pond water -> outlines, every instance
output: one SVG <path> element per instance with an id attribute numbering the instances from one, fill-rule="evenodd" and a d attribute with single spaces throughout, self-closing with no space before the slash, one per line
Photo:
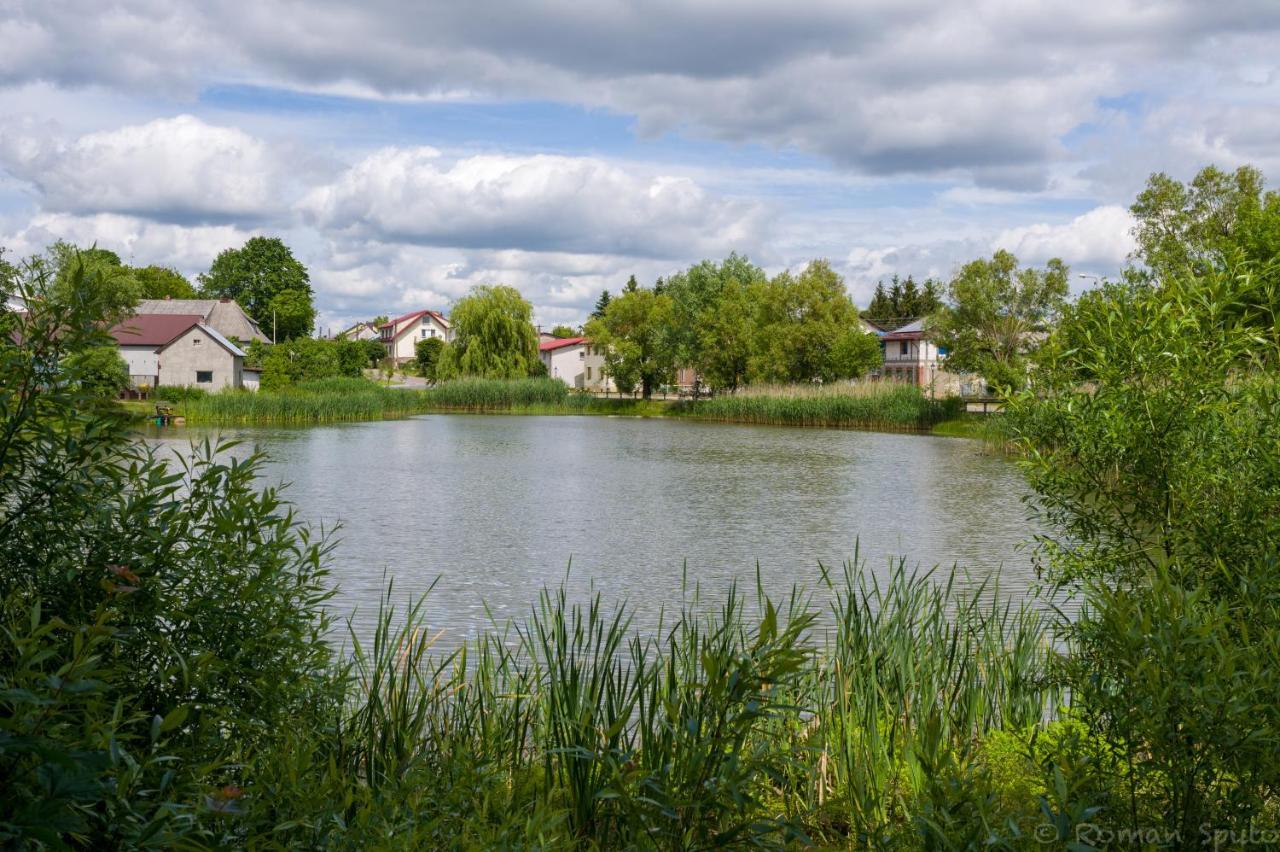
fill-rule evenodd
<path id="1" fill-rule="evenodd" d="M 221 434 L 265 447 L 271 456 L 267 478 L 289 483 L 286 494 L 312 525 L 342 523 L 332 569 L 340 591 L 335 605 L 366 628 L 388 577 L 394 580 L 397 598 L 425 590 L 438 579 L 427 608 L 431 626 L 445 630 L 442 642 L 452 645 L 499 619 L 527 614 L 542 588 L 566 582 L 571 596 L 582 598 L 593 586 L 610 599 L 627 599 L 641 626 L 681 599 L 682 578 L 714 597 L 735 580 L 754 586 L 757 567 L 767 589 L 780 596 L 797 583 L 814 589 L 820 582 L 819 563 L 838 568 L 858 549 L 869 570 L 884 575 L 898 556 L 913 566 L 960 565 L 977 582 L 1000 574 L 1000 595 L 1023 596 L 1034 582 L 1028 543 L 1036 531 L 1022 503 L 1028 489 L 1013 463 L 984 451 L 981 442 L 919 435 L 734 425 L 631 418 L 432 415 L 403 420 L 298 428 L 224 429 Z M 151 439 L 179 450 L 206 432 L 169 428 Z"/>

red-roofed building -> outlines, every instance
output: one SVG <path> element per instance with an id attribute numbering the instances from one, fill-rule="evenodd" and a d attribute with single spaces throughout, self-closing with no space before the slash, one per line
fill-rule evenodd
<path id="1" fill-rule="evenodd" d="M 539 356 L 546 368 L 549 376 L 560 379 L 571 388 L 594 391 L 612 391 L 614 386 L 606 371 L 603 353 L 585 337 L 543 339 L 539 344 Z"/>
<path id="2" fill-rule="evenodd" d="M 417 341 L 434 337 L 442 338 L 446 343 L 452 340 L 452 328 L 447 319 L 439 312 L 428 310 L 418 310 L 395 318 L 379 326 L 379 338 L 387 350 L 387 355 L 400 365 L 414 359 Z"/>
<path id="3" fill-rule="evenodd" d="M 205 323 L 201 315 L 179 314 L 140 314 L 123 321 L 109 330 L 118 345 L 120 354 L 128 365 L 133 387 L 192 386 L 213 390 L 243 386 L 243 361 L 246 354 L 224 336 Z"/>

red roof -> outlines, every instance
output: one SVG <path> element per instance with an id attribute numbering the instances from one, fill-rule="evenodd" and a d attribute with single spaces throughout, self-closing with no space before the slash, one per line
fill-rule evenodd
<path id="1" fill-rule="evenodd" d="M 584 337 L 573 337 L 571 338 L 566 338 L 543 341 L 538 345 L 541 352 L 552 351 L 560 348 L 582 344 L 589 343 L 589 339 Z"/>
<path id="2" fill-rule="evenodd" d="M 120 346 L 165 346 L 195 325 L 203 321 L 203 317 L 196 315 L 174 314 L 144 314 L 131 317 L 112 327 L 110 333 Z"/>
<path id="3" fill-rule="evenodd" d="M 412 321 L 424 315 L 428 315 L 438 320 L 442 325 L 446 325 L 447 321 L 443 315 L 438 312 L 429 310 L 419 310 L 402 315 L 378 326 L 380 329 L 389 327 L 393 329 L 400 324 Z"/>

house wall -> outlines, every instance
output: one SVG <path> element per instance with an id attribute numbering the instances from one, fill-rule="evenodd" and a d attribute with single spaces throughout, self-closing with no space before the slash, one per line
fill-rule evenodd
<path id="1" fill-rule="evenodd" d="M 238 388 L 242 386 L 243 358 L 233 354 L 203 331 L 198 325 L 183 334 L 159 351 L 159 384 L 171 386 L 189 385 L 212 391 L 228 387 Z M 198 371 L 211 371 L 212 378 L 211 382 L 197 382 Z"/>
<path id="2" fill-rule="evenodd" d="M 433 317 L 427 315 L 414 320 L 396 329 L 396 333 L 401 335 L 387 344 L 389 356 L 401 364 L 416 358 L 415 348 L 418 341 L 431 337 L 439 337 L 447 342 L 451 340 L 450 330 Z"/>
<path id="3" fill-rule="evenodd" d="M 542 360 L 547 367 L 549 376 L 559 379 L 572 388 L 580 389 L 585 388 L 585 370 L 586 346 L 579 344 L 539 353 Z"/>
<path id="4" fill-rule="evenodd" d="M 600 347 L 588 344 L 586 348 L 586 354 L 583 362 L 584 366 L 584 385 L 586 389 L 595 392 L 616 392 L 616 387 L 612 379 L 606 375 L 606 364 L 603 351 Z"/>
<path id="5" fill-rule="evenodd" d="M 156 346 L 133 346 L 125 345 L 117 347 L 120 355 L 127 363 L 130 376 L 131 384 L 135 388 L 143 383 L 152 387 L 156 386 L 159 361 Z"/>

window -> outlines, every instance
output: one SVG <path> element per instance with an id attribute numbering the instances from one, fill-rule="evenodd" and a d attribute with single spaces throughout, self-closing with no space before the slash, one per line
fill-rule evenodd
<path id="1" fill-rule="evenodd" d="M 586 368 L 586 377 L 587 381 L 592 381 L 592 369 L 589 365 Z"/>
<path id="2" fill-rule="evenodd" d="M 905 341 L 900 341 L 900 356 L 907 356 L 909 353 L 909 342 Z"/>
<path id="3" fill-rule="evenodd" d="M 213 371 L 196 371 L 196 383 L 212 383 L 213 379 Z"/>
<path id="4" fill-rule="evenodd" d="M 192 339 L 193 346 L 199 346 L 202 342 L 202 338 L 196 337 Z"/>

